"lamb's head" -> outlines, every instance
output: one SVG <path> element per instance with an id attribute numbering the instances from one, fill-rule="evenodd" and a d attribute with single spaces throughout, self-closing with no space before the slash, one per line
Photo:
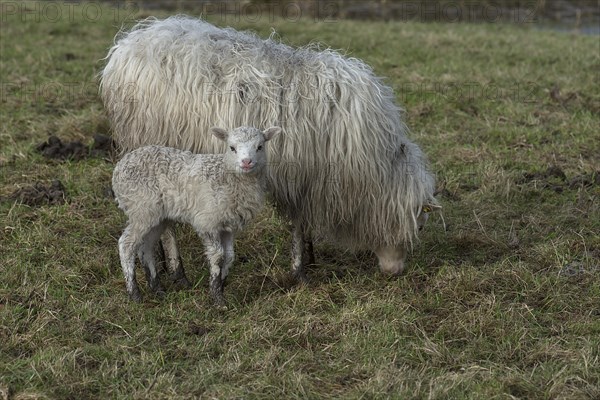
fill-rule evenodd
<path id="1" fill-rule="evenodd" d="M 404 244 L 399 246 L 384 246 L 375 250 L 375 254 L 377 255 L 381 272 L 388 275 L 397 276 L 403 272 L 407 252 L 407 248 Z M 442 207 L 433 201 L 423 205 L 418 211 L 416 220 L 418 230 L 421 231 L 424 227 L 429 217 L 429 213 L 440 210 Z"/>
<path id="2" fill-rule="evenodd" d="M 262 131 L 256 128 L 250 127 L 238 127 L 229 132 L 221 128 L 213 127 L 210 131 L 214 136 L 227 143 L 228 147 L 224 155 L 226 165 L 237 173 L 244 174 L 256 173 L 261 171 L 267 162 L 265 143 L 281 132 L 281 127 L 272 127 Z"/>

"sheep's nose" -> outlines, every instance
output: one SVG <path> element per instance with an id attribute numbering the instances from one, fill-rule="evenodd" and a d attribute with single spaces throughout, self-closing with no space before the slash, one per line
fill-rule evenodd
<path id="1" fill-rule="evenodd" d="M 242 159 L 242 166 L 247 167 L 251 166 L 252 164 L 252 159 L 248 158 L 244 158 L 246 159 Z"/>

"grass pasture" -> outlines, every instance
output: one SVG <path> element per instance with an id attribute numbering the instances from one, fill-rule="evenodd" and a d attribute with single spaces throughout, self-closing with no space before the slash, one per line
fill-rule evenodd
<path id="1" fill-rule="evenodd" d="M 95 79 L 116 31 L 136 18 L 164 13 L 92 3 L 56 3 L 59 15 L 39 3 L 1 2 L 0 51 L 0 399 L 211 398 L 600 399 L 600 53 L 597 37 L 537 30 L 532 27 L 497 24 L 435 24 L 238 18 L 211 16 L 216 24 L 254 30 L 264 38 L 274 27 L 284 42 L 300 46 L 315 40 L 364 60 L 394 88 L 405 110 L 411 138 L 423 147 L 437 175 L 446 228 L 438 216 L 431 219 L 401 278 L 388 279 L 379 274 L 372 254 L 351 254 L 320 241 L 316 247 L 318 265 L 309 271 L 310 285 L 297 287 L 288 283 L 289 226 L 269 208 L 236 242 L 237 257 L 225 293 L 230 308 L 223 313 L 210 307 L 207 267 L 200 243 L 188 228 L 179 229 L 183 260 L 194 289 L 169 293 L 161 302 L 146 294 L 142 304 L 127 301 L 116 245 L 125 220 L 107 193 L 113 165 L 109 157 L 97 156 L 75 160 L 49 160 L 34 149 L 50 135 L 91 144 L 94 133 L 109 133 Z M 31 205 L 10 195 L 37 182 L 45 186 L 58 178 L 64 186 L 64 200 Z"/>

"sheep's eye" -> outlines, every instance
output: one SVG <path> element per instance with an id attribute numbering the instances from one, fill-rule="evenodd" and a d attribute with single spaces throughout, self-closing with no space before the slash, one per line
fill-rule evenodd
<path id="1" fill-rule="evenodd" d="M 231 146 L 230 145 L 231 152 L 232 150 L 235 154 L 236 150 L 235 147 Z"/>
<path id="2" fill-rule="evenodd" d="M 262 150 L 263 146 L 261 145 L 260 144 L 257 148 L 257 152 L 258 151 Z"/>

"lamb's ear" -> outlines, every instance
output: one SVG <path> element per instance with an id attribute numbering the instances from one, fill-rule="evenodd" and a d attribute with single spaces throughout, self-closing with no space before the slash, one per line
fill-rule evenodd
<path id="1" fill-rule="evenodd" d="M 227 141 L 228 136 L 228 132 L 224 129 L 217 127 L 213 127 L 211 128 L 210 129 L 210 134 L 211 132 L 214 136 L 223 141 Z"/>
<path id="2" fill-rule="evenodd" d="M 266 141 L 267 141 L 271 140 L 274 136 L 279 134 L 282 130 L 282 128 L 280 127 L 275 126 L 267 129 L 263 132 L 263 136 L 265 140 Z"/>

